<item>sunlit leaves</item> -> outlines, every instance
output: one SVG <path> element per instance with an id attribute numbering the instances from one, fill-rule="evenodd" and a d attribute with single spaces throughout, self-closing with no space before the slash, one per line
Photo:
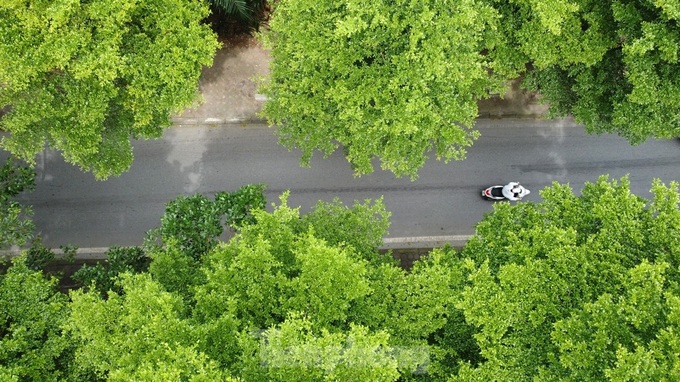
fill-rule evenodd
<path id="1" fill-rule="evenodd" d="M 463 366 L 456 381 L 479 381 L 491 378 L 499 381 L 560 380 L 672 380 L 678 363 L 672 355 L 678 342 L 674 312 L 678 290 L 677 277 L 678 197 L 676 182 L 667 187 L 656 180 L 653 186 L 654 200 L 647 201 L 631 193 L 627 177 L 615 182 L 601 176 L 597 183 L 587 183 L 579 197 L 567 186 L 556 184 L 542 191 L 543 201 L 533 207 L 501 204 L 479 224 L 477 235 L 464 250 L 470 275 L 457 306 L 463 311 L 466 321 L 478 328 L 475 337 L 485 361 L 476 366 Z"/>
<path id="2" fill-rule="evenodd" d="M 629 271 L 623 285 L 623 292 L 617 296 L 606 294 L 598 298 L 596 302 L 585 304 L 582 310 L 577 310 L 568 318 L 556 324 L 553 333 L 554 342 L 560 347 L 560 363 L 574 380 L 591 380 L 609 378 L 616 381 L 671 380 L 678 376 L 677 362 L 678 340 L 678 323 L 673 321 L 672 311 L 677 308 L 678 296 L 668 291 L 669 286 L 665 271 L 668 267 L 667 263 L 651 264 L 644 261 Z"/>
<path id="3" fill-rule="evenodd" d="M 272 381 L 288 381 L 292 380 L 303 381 L 331 380 L 344 381 L 352 380 L 373 381 L 396 381 L 400 376 L 398 367 L 407 368 L 412 365 L 400 365 L 394 354 L 396 351 L 390 347 L 389 337 L 385 332 L 372 333 L 364 327 L 352 325 L 347 332 L 314 331 L 312 323 L 308 320 L 292 314 L 280 325 L 263 332 L 262 346 L 260 356 Z"/>
<path id="4" fill-rule="evenodd" d="M 308 237 L 302 237 L 296 244 L 295 254 L 298 271 L 298 275 L 287 282 L 284 288 L 289 292 L 288 300 L 283 302 L 285 310 L 300 312 L 313 318 L 315 323 L 322 327 L 335 326 L 344 326 L 346 322 L 348 311 L 353 302 L 364 297 L 371 291 L 366 275 L 366 265 L 364 261 L 356 259 L 345 251 L 327 246 L 324 242 L 313 237 L 311 232 Z"/>
<path id="5" fill-rule="evenodd" d="M 382 167 L 399 175 L 415 176 L 431 151 L 441 160 L 461 159 L 478 134 L 471 129 L 477 113 L 476 100 L 501 87 L 503 78 L 489 75 L 489 68 L 496 66 L 482 51 L 495 43 L 485 28 L 494 28 L 497 14 L 484 2 L 472 0 L 450 2 L 441 0 L 422 2 L 403 1 L 393 2 L 355 0 L 343 3 L 328 1 L 287 0 L 276 3 L 266 40 L 272 49 L 271 77 L 261 90 L 270 98 L 264 107 L 264 114 L 272 124 L 280 125 L 280 141 L 287 146 L 302 150 L 302 164 L 308 164 L 315 149 L 326 155 L 341 147 L 358 175 L 373 171 L 373 157 L 379 158 Z"/>
<path id="6" fill-rule="evenodd" d="M 330 202 L 319 201 L 310 212 L 301 217 L 302 225 L 313 229 L 315 236 L 323 239 L 331 245 L 349 246 L 359 254 L 368 259 L 373 258 L 378 247 L 382 245 L 383 238 L 387 235 L 387 229 L 389 225 L 390 212 L 386 210 L 381 198 L 372 202 L 368 200 L 363 203 L 355 202 L 352 208 L 345 206 L 338 198 Z"/>
<path id="7" fill-rule="evenodd" d="M 190 105 L 196 100 L 198 78 L 202 67 L 210 64 L 218 43 L 209 28 L 200 22 L 208 13 L 207 7 L 198 1 L 162 0 L 133 1 L 129 0 L 101 1 L 58 0 L 54 2 L 28 1 L 7 1 L 0 5 L 0 80 L 0 107 L 8 106 L 8 112 L 0 122 L 0 126 L 11 134 L 2 140 L 2 145 L 14 154 L 31 163 L 46 144 L 61 151 L 67 161 L 76 164 L 101 179 L 127 171 L 132 161 L 131 137 L 150 138 L 160 136 L 162 129 L 170 125 L 170 114 Z"/>
<path id="8" fill-rule="evenodd" d="M 607 1 L 573 0 L 572 4 L 579 9 L 564 18 L 561 25 L 569 27 L 559 32 L 525 38 L 517 33 L 516 40 L 533 63 L 535 70 L 529 72 L 528 86 L 539 91 L 550 104 L 553 115 L 573 115 L 577 121 L 585 124 L 588 131 L 595 133 L 617 132 L 635 145 L 651 137 L 670 138 L 680 136 L 680 122 L 677 117 L 680 106 L 680 83 L 676 74 L 680 69 L 678 62 L 678 48 L 680 32 L 677 25 L 677 2 L 657 1 Z M 539 30 L 524 23 L 523 28 L 535 33 Z M 516 19 L 515 24 L 527 16 L 507 14 Z M 555 42 L 543 44 L 551 40 Z"/>
<path id="9" fill-rule="evenodd" d="M 41 272 L 29 269 L 25 263 L 25 256 L 15 259 L 6 274 L 0 275 L 0 380 L 41 381 L 58 381 L 65 377 L 66 367 L 70 359 L 69 339 L 62 334 L 61 324 L 67 319 L 69 312 L 68 298 L 56 290 L 56 279 L 45 279 Z"/>
<path id="10" fill-rule="evenodd" d="M 225 374 L 217 368 L 217 364 L 195 348 L 193 330 L 189 322 L 182 319 L 185 312 L 181 298 L 166 292 L 146 274 L 122 277 L 121 285 L 125 295 L 111 294 L 108 300 L 103 300 L 93 292 L 72 292 L 72 313 L 66 328 L 78 345 L 74 366 L 82 370 L 92 370 L 97 376 L 116 381 L 135 379 L 153 381 L 172 379 L 183 379 L 201 381 L 223 380 Z"/>

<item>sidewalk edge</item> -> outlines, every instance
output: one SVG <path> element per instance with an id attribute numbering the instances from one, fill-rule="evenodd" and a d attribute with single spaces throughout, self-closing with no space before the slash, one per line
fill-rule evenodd
<path id="1" fill-rule="evenodd" d="M 195 118 L 173 117 L 172 120 L 173 125 L 199 125 L 203 126 L 208 125 L 212 125 L 216 126 L 233 124 L 234 125 L 265 124 L 266 126 L 267 122 L 266 119 L 256 117 L 248 118 L 229 118 L 231 119 L 223 118 Z"/>
<path id="2" fill-rule="evenodd" d="M 381 250 L 418 249 L 438 248 L 448 244 L 454 247 L 462 247 L 474 235 L 448 235 L 444 236 L 430 236 L 384 238 L 383 245 L 377 249 Z M 77 248 L 75 259 L 82 260 L 102 260 L 106 259 L 106 253 L 110 247 L 92 247 L 88 248 Z M 5 257 L 13 258 L 22 254 L 28 248 L 21 248 L 13 247 L 8 250 L 0 250 L 0 258 Z M 57 258 L 63 258 L 64 254 L 63 250 L 59 248 L 50 249 L 55 253 Z"/>
<path id="3" fill-rule="evenodd" d="M 207 126 L 236 125 L 268 125 L 267 119 L 255 117 L 249 118 L 201 118 L 195 118 L 173 117 L 172 120 L 173 125 L 194 125 Z M 501 113 L 485 112 L 479 114 L 476 120 L 488 120 L 511 119 L 525 119 L 536 120 L 547 119 L 548 117 L 546 113 Z"/>

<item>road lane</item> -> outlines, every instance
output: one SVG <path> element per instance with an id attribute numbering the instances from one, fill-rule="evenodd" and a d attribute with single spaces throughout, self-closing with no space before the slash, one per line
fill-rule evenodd
<path id="1" fill-rule="evenodd" d="M 578 126 L 569 121 L 504 120 L 479 120 L 477 127 L 483 135 L 468 152 L 467 160 L 448 164 L 430 159 L 415 182 L 405 178 L 396 178 L 390 173 L 377 169 L 375 173 L 356 178 L 339 151 L 325 159 L 315 156 L 311 168 L 299 168 L 299 152 L 289 152 L 277 144 L 271 129 L 261 126 L 179 127 L 167 130 L 162 140 L 135 142 L 135 160 L 130 172 L 102 182 L 62 161 L 57 153 L 48 150 L 39 159 L 36 191 L 23 199 L 34 205 L 36 225 L 48 246 L 72 244 L 82 247 L 101 247 L 140 244 L 146 231 L 158 225 L 166 203 L 180 194 L 201 193 L 208 196 L 223 190 L 233 190 L 247 183 L 266 183 L 269 202 L 278 202 L 278 195 L 285 190 L 291 190 L 289 204 L 307 210 L 318 200 L 331 200 L 337 196 L 346 203 L 383 196 L 386 206 L 393 213 L 389 237 L 459 235 L 472 234 L 474 225 L 493 205 L 477 196 L 481 188 L 514 180 L 520 181 L 533 191 L 528 200 L 540 200 L 539 190 L 554 181 L 567 182 L 579 190 L 585 181 L 594 181 L 602 173 L 617 178 L 630 173 L 632 191 L 647 197 L 651 181 L 656 176 L 667 182 L 680 179 L 680 143 L 676 141 L 649 141 L 633 148 L 623 139 L 612 135 L 589 136 Z"/>

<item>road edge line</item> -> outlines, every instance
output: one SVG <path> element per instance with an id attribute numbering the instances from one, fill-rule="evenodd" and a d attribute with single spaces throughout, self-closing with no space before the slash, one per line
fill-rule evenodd
<path id="1" fill-rule="evenodd" d="M 383 245 L 378 249 L 398 249 L 421 248 L 434 248 L 443 246 L 447 244 L 456 247 L 462 247 L 468 240 L 475 235 L 443 235 L 441 236 L 427 236 L 384 238 Z"/>

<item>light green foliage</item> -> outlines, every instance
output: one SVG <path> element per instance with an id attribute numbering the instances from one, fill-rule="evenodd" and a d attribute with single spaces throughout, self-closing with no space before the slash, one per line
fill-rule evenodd
<path id="1" fill-rule="evenodd" d="M 394 378 L 394 363 L 399 364 L 399 374 L 405 376 L 426 366 L 429 358 L 427 338 L 446 324 L 447 304 L 451 299 L 451 269 L 443 266 L 424 267 L 410 276 L 388 261 L 368 261 L 356 253 L 353 245 L 345 245 L 344 240 L 334 244 L 316 235 L 317 220 L 324 216 L 331 220 L 319 224 L 319 230 L 334 223 L 360 236 L 362 227 L 375 220 L 382 221 L 387 213 L 381 203 L 366 202 L 347 209 L 337 202 L 317 205 L 322 211 L 312 210 L 310 220 L 288 205 L 285 193 L 273 212 L 255 211 L 255 223 L 244 227 L 229 243 L 218 245 L 204 260 L 205 283 L 194 287 L 196 305 L 193 315 L 200 323 L 203 338 L 202 349 L 231 372 L 248 380 L 284 380 L 297 372 L 296 380 L 344 380 L 362 375 L 369 379 Z M 320 355 L 311 355 L 313 364 L 294 364 L 303 361 L 303 353 L 291 355 L 292 367 L 272 366 L 262 367 L 262 362 L 283 362 L 284 353 L 279 352 L 279 345 L 311 349 L 318 347 L 330 355 L 323 365 L 315 363 Z M 263 346 L 253 335 L 263 331 L 274 337 Z M 386 344 L 386 353 L 372 353 L 378 339 Z M 336 361 L 346 359 L 350 362 L 364 362 L 362 367 L 352 368 Z M 359 338 L 356 349 L 349 344 L 355 336 Z M 360 243 L 360 239 L 345 233 L 344 237 Z M 330 230 L 330 237 L 337 237 L 337 230 Z"/>
<path id="2" fill-rule="evenodd" d="M 170 239 L 167 245 L 163 248 L 157 248 L 152 250 L 148 255 L 152 260 L 148 268 L 148 272 L 152 275 L 153 279 L 163 286 L 166 291 L 178 294 L 184 298 L 186 303 L 191 301 L 193 296 L 192 287 L 203 282 L 204 280 L 203 274 L 200 269 L 200 265 L 199 261 L 181 251 L 180 246 Z"/>
<path id="3" fill-rule="evenodd" d="M 610 181 L 604 176 L 595 183 L 585 185 L 581 196 L 575 196 L 568 186 L 556 184 L 542 191 L 543 202 L 535 205 L 502 203 L 477 226 L 477 233 L 462 253 L 468 258 L 466 266 L 471 273 L 457 305 L 463 311 L 466 321 L 478 328 L 475 337 L 485 361 L 476 366 L 464 366 L 456 379 L 461 381 L 602 380 L 608 375 L 621 377 L 632 366 L 648 360 L 645 375 L 654 376 L 648 365 L 675 367 L 671 349 L 678 340 L 670 312 L 677 295 L 679 218 L 677 183 L 667 187 L 656 181 L 652 187 L 656 198 L 650 202 L 630 193 L 628 180 Z M 662 350 L 654 356 L 645 354 L 647 347 Z M 633 376 L 631 380 L 646 380 L 645 376 Z M 665 336 L 663 345 L 658 344 L 660 336 Z"/>
<path id="4" fill-rule="evenodd" d="M 404 277 L 402 283 L 394 289 L 396 306 L 393 310 L 390 324 L 393 335 L 406 339 L 426 339 L 430 335 L 443 327 L 446 323 L 446 316 L 452 310 L 455 296 L 452 292 L 454 288 L 462 286 L 462 280 L 458 280 L 458 284 L 454 286 L 451 264 L 446 262 L 451 254 L 435 251 L 424 261 L 415 263 L 411 272 Z"/>
<path id="5" fill-rule="evenodd" d="M 284 286 L 288 299 L 283 304 L 286 311 L 300 312 L 312 318 L 319 327 L 343 327 L 346 323 L 347 315 L 352 303 L 366 296 L 371 291 L 366 276 L 366 262 L 362 260 L 357 260 L 345 250 L 329 247 L 323 240 L 315 239 L 311 233 L 298 239 L 295 244 L 296 271 L 297 275 L 291 279 Z"/>
<path id="6" fill-rule="evenodd" d="M 0 381 L 56 381 L 64 379 L 71 354 L 69 338 L 62 335 L 61 325 L 67 319 L 69 312 L 68 298 L 56 290 L 57 279 L 46 279 L 41 272 L 29 269 L 25 263 L 25 255 L 14 259 L 12 264 L 5 274 L 0 276 Z"/>
<path id="7" fill-rule="evenodd" d="M 522 53 L 524 62 L 532 62 L 535 68 L 541 69 L 558 64 L 564 67 L 576 64 L 583 64 L 589 66 L 601 60 L 604 54 L 616 45 L 616 35 L 612 29 L 613 21 L 608 12 L 608 1 L 586 0 L 557 0 L 548 2 L 540 0 L 517 0 L 513 1 L 493 1 L 495 7 L 502 16 L 499 26 L 514 48 Z M 503 61 L 510 57 L 498 56 L 499 61 Z M 503 54 L 506 50 L 500 50 L 491 54 Z"/>
<path id="8" fill-rule="evenodd" d="M 616 367 L 606 371 L 607 376 L 614 382 L 655 380 L 678 380 L 680 376 L 680 362 L 677 355 L 680 351 L 680 341 L 677 334 L 680 329 L 680 299 L 677 295 L 665 296 L 665 309 L 667 313 L 666 320 L 668 326 L 658 331 L 657 338 L 649 342 L 647 346 L 636 346 L 634 350 L 619 347 L 616 354 Z"/>
<path id="9" fill-rule="evenodd" d="M 656 259 L 671 264 L 671 269 L 667 270 L 671 278 L 680 277 L 680 269 L 677 268 L 680 263 L 680 236 L 671 234 L 674 232 L 680 232 L 680 212 L 678 208 L 680 205 L 680 196 L 677 183 L 673 183 L 668 187 L 661 182 L 657 180 L 653 183 L 651 191 L 655 195 L 649 207 L 650 211 L 655 217 L 651 223 L 652 228 L 648 233 L 647 239 L 652 247 L 661 249 L 656 254 Z"/>
<path id="10" fill-rule="evenodd" d="M 196 99 L 198 79 L 203 65 L 210 65 L 218 44 L 209 27 L 200 23 L 208 14 L 208 6 L 197 0 L 106 0 L 84 1 L 77 0 L 37 1 L 6 0 L 0 3 L 0 107 L 9 106 L 9 113 L 0 120 L 0 129 L 10 132 L 10 137 L 2 139 L 2 145 L 16 156 L 30 162 L 46 143 L 60 151 L 67 161 L 93 173 L 99 179 L 121 174 L 130 167 L 133 159 L 130 137 L 151 138 L 160 136 L 164 127 L 170 126 L 170 115 L 192 104 Z"/>
<path id="11" fill-rule="evenodd" d="M 179 297 L 167 292 L 147 274 L 123 276 L 120 282 L 124 295 L 110 293 L 108 300 L 104 300 L 94 291 L 86 292 L 78 291 L 72 292 L 72 313 L 65 327 L 78 345 L 74 366 L 79 370 L 92 371 L 99 377 L 112 381 L 165 381 L 169 380 L 214 381 L 226 380 L 225 376 L 216 363 L 195 348 L 193 327 L 183 318 L 187 311 Z"/>
<path id="12" fill-rule="evenodd" d="M 0 249 L 14 245 L 24 245 L 33 235 L 34 225 L 31 219 L 32 209 L 27 206 L 23 206 L 18 202 L 12 199 L 24 191 L 32 191 L 35 186 L 35 173 L 32 169 L 22 166 L 8 158 L 0 168 Z"/>
<path id="13" fill-rule="evenodd" d="M 281 322 L 288 311 L 304 312 L 322 327 L 338 325 L 343 327 L 349 305 L 369 292 L 366 277 L 366 263 L 345 250 L 330 246 L 324 241 L 316 238 L 313 231 L 299 231 L 299 211 L 287 206 L 285 194 L 279 207 L 272 213 L 255 211 L 256 224 L 246 226 L 229 244 L 218 247 L 206 261 L 207 283 L 197 289 L 197 308 L 205 317 L 216 317 L 233 306 L 235 317 L 258 328 L 265 328 Z"/>
<path id="14" fill-rule="evenodd" d="M 265 41 L 271 49 L 272 60 L 270 77 L 260 90 L 270 98 L 262 111 L 272 125 L 279 125 L 280 142 L 290 148 L 296 147 L 302 151 L 302 163 L 308 165 L 314 151 L 318 150 L 327 155 L 341 146 L 357 175 L 373 171 L 373 157 L 380 158 L 381 167 L 397 174 L 414 177 L 432 150 L 438 159 L 461 159 L 478 134 L 471 128 L 477 113 L 477 100 L 502 87 L 502 81 L 518 72 L 517 66 L 496 64 L 491 56 L 481 53 L 486 49 L 492 49 L 502 36 L 493 33 L 497 25 L 497 13 L 483 0 L 379 1 L 355 0 L 341 2 L 327 0 L 286 0 L 276 2 Z"/>
<path id="15" fill-rule="evenodd" d="M 527 86 L 539 91 L 550 104 L 552 113 L 559 116 L 571 114 L 592 133 L 617 132 L 635 145 L 650 137 L 669 138 L 680 136 L 680 88 L 678 54 L 680 43 L 680 29 L 677 23 L 679 15 L 677 1 L 659 1 L 637 0 L 628 1 L 566 0 L 558 3 L 570 7 L 571 12 L 562 12 L 560 6 L 541 7 L 537 1 L 502 2 L 507 18 L 503 25 L 514 42 L 533 63 L 536 70 L 529 73 Z M 539 27 L 544 11 L 551 14 L 555 27 Z M 528 14 L 538 14 L 537 20 Z M 514 32 L 512 26 L 518 27 Z"/>
<path id="16" fill-rule="evenodd" d="M 665 271 L 668 267 L 667 263 L 651 264 L 645 261 L 629 271 L 623 283 L 623 290 L 617 297 L 606 293 L 592 303 L 585 304 L 583 309 L 575 311 L 570 317 L 556 324 L 552 336 L 560 351 L 560 363 L 565 369 L 564 374 L 572 380 L 603 380 L 624 381 L 675 380 L 680 377 L 680 361 L 677 357 L 680 342 L 678 336 L 679 322 L 677 321 L 678 295 L 668 291 L 670 280 L 666 279 Z"/>
<path id="17" fill-rule="evenodd" d="M 389 336 L 386 332 L 371 333 L 366 327 L 352 325 L 348 331 L 332 333 L 326 330 L 317 331 L 313 330 L 313 323 L 307 319 L 292 315 L 279 325 L 262 333 L 262 344 L 260 354 L 263 365 L 267 367 L 269 380 L 285 382 L 293 380 L 299 381 L 396 381 L 400 376 L 398 369 L 400 365 L 394 356 L 395 350 L 390 347 Z"/>
<path id="18" fill-rule="evenodd" d="M 286 278 L 282 273 L 282 264 L 277 259 L 272 247 L 262 238 L 247 242 L 233 242 L 226 246 L 221 246 L 215 249 L 208 260 L 208 266 L 204 268 L 207 280 L 205 284 L 198 287 L 196 291 L 197 311 L 205 318 L 216 318 L 226 314 L 233 314 L 239 319 L 257 328 L 263 328 L 273 325 L 283 316 L 281 311 L 280 302 L 281 285 Z"/>
<path id="19" fill-rule="evenodd" d="M 315 149 L 326 155 L 341 147 L 357 174 L 372 172 L 376 157 L 383 169 L 414 178 L 431 152 L 439 159 L 461 159 L 478 134 L 471 129 L 477 113 L 476 102 L 494 92 L 503 93 L 503 83 L 526 73 L 525 86 L 542 94 L 554 116 L 572 115 L 592 133 L 617 132 L 635 145 L 650 137 L 667 138 L 680 136 L 680 88 L 678 54 L 680 44 L 677 1 L 621 0 L 507 0 L 343 1 L 284 0 L 276 2 L 270 27 L 263 39 L 272 50 L 271 74 L 260 90 L 268 96 L 263 112 L 272 125 L 278 125 L 281 144 L 302 150 L 301 162 L 308 166 Z"/>
<path id="20" fill-rule="evenodd" d="M 462 311 L 455 305 L 460 301 L 467 274 L 461 257 L 457 250 L 446 247 L 434 249 L 425 257 L 414 263 L 414 267 L 407 276 L 405 285 L 396 290 L 398 303 L 403 306 L 395 310 L 400 315 L 394 317 L 393 335 L 401 338 L 419 334 L 422 339 L 427 339 L 428 348 L 430 353 L 430 362 L 427 368 L 428 375 L 435 380 L 445 380 L 456 373 L 463 362 L 475 364 L 481 361 L 480 350 L 473 335 L 478 331 L 466 321 Z"/>
<path id="21" fill-rule="evenodd" d="M 386 210 L 382 202 L 382 197 L 373 202 L 366 200 L 363 204 L 355 201 L 353 207 L 344 206 L 338 198 L 330 202 L 319 201 L 312 211 L 301 217 L 302 225 L 314 229 L 314 236 L 324 239 L 329 244 L 335 246 L 348 246 L 367 259 L 375 259 L 376 249 L 382 245 L 383 239 L 388 233 L 390 212 Z"/>

